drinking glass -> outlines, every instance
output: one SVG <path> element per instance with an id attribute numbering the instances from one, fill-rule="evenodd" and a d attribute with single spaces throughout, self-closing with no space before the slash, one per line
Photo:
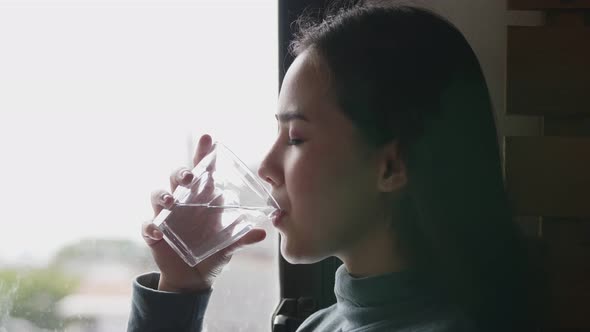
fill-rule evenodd
<path id="1" fill-rule="evenodd" d="M 166 241 L 188 265 L 193 266 L 212 255 L 236 242 L 255 226 L 272 218 L 280 211 L 280 206 L 270 193 L 270 188 L 265 184 L 228 148 L 220 142 L 214 142 L 210 151 L 192 170 L 194 177 L 189 185 L 177 187 L 173 192 L 174 204 L 168 209 L 163 209 L 152 221 L 162 232 Z"/>

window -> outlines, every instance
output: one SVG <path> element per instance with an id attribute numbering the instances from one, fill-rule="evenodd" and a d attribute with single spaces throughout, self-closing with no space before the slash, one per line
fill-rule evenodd
<path id="1" fill-rule="evenodd" d="M 277 15 L 276 0 L 228 0 L 192 1 L 142 0 L 0 1 L 0 149 L 2 156 L 0 205 L 2 212 L 3 239 L 0 243 L 0 331 L 120 331 L 125 329 L 130 306 L 131 286 L 134 275 L 155 269 L 148 250 L 140 236 L 140 223 L 151 218 L 150 191 L 157 189 L 169 189 L 168 176 L 176 167 L 189 165 L 197 138 L 204 132 L 223 142 L 255 170 L 274 140 L 278 74 Z M 216 282 L 205 323 L 207 331 L 254 331 L 269 330 L 271 313 L 279 301 L 277 233 L 268 226 L 267 240 L 237 254 Z"/>

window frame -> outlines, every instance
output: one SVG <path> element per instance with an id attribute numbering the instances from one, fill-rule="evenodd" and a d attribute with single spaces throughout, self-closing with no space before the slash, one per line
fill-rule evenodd
<path id="1" fill-rule="evenodd" d="M 331 257 L 314 264 L 290 264 L 279 254 L 280 301 L 273 315 L 273 325 L 276 321 L 275 316 L 280 313 L 293 317 L 305 318 L 316 311 L 336 303 L 334 292 L 335 270 L 343 263 L 335 257 Z M 294 59 L 288 52 L 288 48 L 294 37 L 294 32 L 291 25 L 304 11 L 311 10 L 315 13 L 323 13 L 326 5 L 324 0 L 279 0 L 278 7 L 279 62 L 279 91 L 286 72 Z M 298 314 L 297 308 L 281 308 L 281 304 L 286 300 L 291 299 L 296 301 L 303 298 L 307 298 L 312 300 L 307 302 L 305 314 L 301 316 L 301 307 Z M 280 237 L 277 249 L 280 251 Z"/>

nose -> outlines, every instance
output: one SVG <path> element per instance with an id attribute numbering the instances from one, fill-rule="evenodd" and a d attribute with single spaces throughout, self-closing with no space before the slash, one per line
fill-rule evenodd
<path id="1" fill-rule="evenodd" d="M 258 176 L 262 179 L 270 184 L 274 188 L 280 185 L 281 181 L 280 168 L 274 159 L 275 159 L 273 147 L 271 150 L 267 154 L 261 163 L 258 169 Z"/>
<path id="2" fill-rule="evenodd" d="M 276 186 L 276 181 L 272 178 L 268 169 L 267 159 L 265 158 L 261 164 L 258 169 L 258 176 L 265 181 L 270 184 L 274 187 Z"/>

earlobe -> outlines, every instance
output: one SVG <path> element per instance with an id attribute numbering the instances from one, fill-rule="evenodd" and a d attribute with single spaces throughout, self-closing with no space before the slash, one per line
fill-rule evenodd
<path id="1" fill-rule="evenodd" d="M 386 163 L 384 175 L 383 177 L 384 179 L 392 176 L 394 171 L 393 166 L 393 161 L 391 160 L 387 160 Z"/>
<path id="2" fill-rule="evenodd" d="M 404 187 L 407 182 L 407 175 L 406 164 L 399 154 L 399 147 L 397 142 L 393 142 L 386 147 L 383 151 L 380 170 L 378 187 L 381 192 L 391 192 L 396 191 Z"/>
<path id="3" fill-rule="evenodd" d="M 391 159 L 386 160 L 382 169 L 381 175 L 379 178 L 379 190 L 383 192 L 391 192 L 396 191 L 402 188 L 406 185 L 407 181 L 407 174 L 404 162 L 399 159 L 395 160 Z"/>
<path id="4" fill-rule="evenodd" d="M 392 142 L 383 147 L 379 155 L 379 159 L 378 190 L 382 192 L 391 192 L 398 191 L 406 185 L 407 181 L 407 173 L 405 161 L 400 154 L 399 141 L 392 141 Z"/>

